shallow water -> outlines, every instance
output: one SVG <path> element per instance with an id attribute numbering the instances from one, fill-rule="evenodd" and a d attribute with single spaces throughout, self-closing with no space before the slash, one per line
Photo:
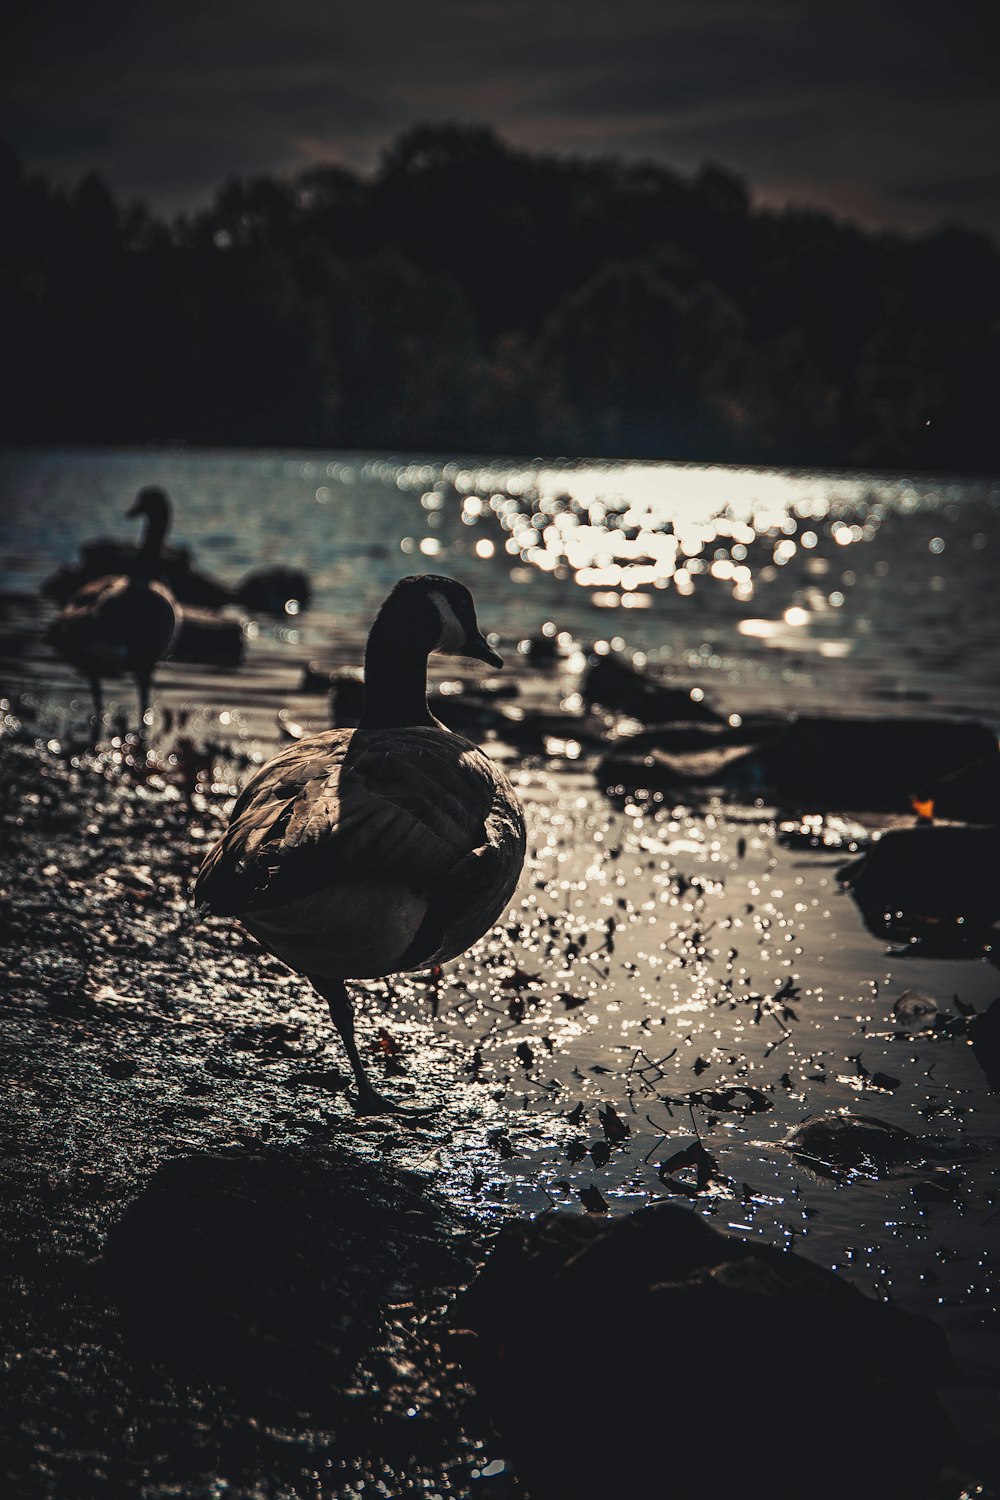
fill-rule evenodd
<path id="1" fill-rule="evenodd" d="M 529 864 L 504 926 L 451 967 L 439 987 L 418 978 L 397 982 L 390 1014 L 381 985 L 363 986 L 362 1029 L 386 1022 L 402 1048 L 403 1090 L 449 1099 L 438 1128 L 402 1155 L 486 1228 L 508 1213 L 581 1206 L 580 1192 L 597 1187 L 613 1213 L 682 1192 L 657 1166 L 697 1137 L 718 1163 L 714 1180 L 692 1202 L 721 1226 L 796 1248 L 875 1294 L 932 1316 L 949 1332 L 965 1381 L 950 1403 L 976 1455 L 997 1416 L 996 1168 L 1000 1110 L 966 1039 L 939 1040 L 924 1021 L 899 1022 L 892 1008 L 908 990 L 953 1016 L 961 1003 L 982 1012 L 1000 990 L 997 968 L 981 958 L 948 961 L 890 949 L 869 934 L 835 874 L 850 855 L 783 847 L 772 808 L 605 799 L 586 760 L 524 758 L 497 741 L 529 814 Z M 194 711 L 197 730 L 258 760 L 277 744 L 276 708 L 286 704 L 306 727 L 323 725 L 326 704 L 295 692 L 304 660 L 356 661 L 366 622 L 391 582 L 405 571 L 447 571 L 468 581 L 527 701 L 572 701 L 579 665 L 569 644 L 563 667 L 547 675 L 520 666 L 515 643 L 550 619 L 576 643 L 630 648 L 731 716 L 768 708 L 980 718 L 1000 729 L 1000 599 L 996 585 L 1000 485 L 700 469 L 666 465 L 521 467 L 351 456 L 134 454 L 19 456 L 4 461 L 3 587 L 28 593 L 88 535 L 128 531 L 120 516 L 140 483 L 163 483 L 177 504 L 177 532 L 202 567 L 231 581 L 262 561 L 305 566 L 315 585 L 314 607 L 278 623 L 260 622 L 238 673 L 165 665 L 159 701 Z M 882 1177 L 860 1170 L 825 1179 L 798 1163 L 782 1143 L 803 1118 L 841 1108 L 876 1117 L 925 1138 L 926 1152 Z M 59 757 L 85 702 L 67 671 L 36 645 L 45 611 L 13 600 L 6 666 Z M 206 968 L 186 975 L 189 1005 L 202 1017 L 251 1007 Z M 287 980 L 282 1015 L 323 1039 L 323 1021 Z M 610 1104 L 629 1128 L 621 1141 L 598 1118 Z"/>
<path id="2" fill-rule="evenodd" d="M 161 483 L 175 500 L 177 540 L 192 546 L 198 565 L 232 583 L 252 567 L 281 562 L 306 568 L 314 583 L 314 607 L 278 626 L 261 626 L 254 654 L 281 659 L 354 651 L 372 612 L 396 578 L 411 571 L 453 572 L 473 588 L 486 627 L 515 642 L 550 620 L 582 642 L 621 641 L 736 712 L 751 705 L 906 713 L 921 703 L 936 714 L 1000 714 L 1000 597 L 996 588 L 1000 481 L 938 481 L 655 464 L 534 464 L 383 457 L 129 451 L 9 455 L 0 461 L 0 591 L 32 590 L 88 536 L 130 533 L 122 515 L 140 484 Z"/>

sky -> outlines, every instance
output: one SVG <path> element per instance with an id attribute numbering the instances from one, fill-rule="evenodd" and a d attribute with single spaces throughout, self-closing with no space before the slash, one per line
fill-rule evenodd
<path id="1" fill-rule="evenodd" d="M 564 154 L 648 159 L 686 174 L 713 160 L 742 175 L 757 202 L 811 204 L 875 227 L 919 230 L 954 221 L 1000 236 L 1000 96 L 991 28 L 993 0 L 504 0 L 104 0 L 0 0 L 0 129 L 29 169 L 65 186 L 96 169 L 116 192 L 170 214 L 205 206 L 225 179 L 337 162 L 367 173 L 396 134 L 419 121 L 489 123 L 512 145 Z"/>

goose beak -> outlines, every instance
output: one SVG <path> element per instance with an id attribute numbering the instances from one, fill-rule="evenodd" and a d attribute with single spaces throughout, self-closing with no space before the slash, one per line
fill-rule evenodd
<path id="1" fill-rule="evenodd" d="M 128 519 L 133 518 L 140 514 L 139 503 L 139 498 L 137 497 L 125 513 L 125 518 Z"/>
<path id="2" fill-rule="evenodd" d="M 495 668 L 501 668 L 504 660 L 491 647 L 480 631 L 476 636 L 468 636 L 462 650 L 461 654 L 471 659 L 475 659 Z"/>

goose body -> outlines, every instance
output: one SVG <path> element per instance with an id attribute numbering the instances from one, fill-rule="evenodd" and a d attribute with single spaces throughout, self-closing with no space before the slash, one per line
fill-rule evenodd
<path id="1" fill-rule="evenodd" d="M 145 533 L 130 574 L 107 575 L 84 584 L 66 603 L 48 635 L 51 643 L 67 661 L 90 681 L 97 725 L 102 715 L 102 682 L 105 677 L 129 674 L 136 678 L 140 704 L 140 732 L 145 721 L 153 672 L 157 662 L 168 653 L 179 629 L 180 612 L 172 593 L 157 577 L 162 545 L 169 523 L 169 501 L 160 489 L 143 489 L 126 515 L 146 517 Z"/>
<path id="2" fill-rule="evenodd" d="M 471 594 L 452 579 L 421 577 L 403 580 L 385 602 L 368 640 L 364 710 L 358 728 L 334 730 L 289 745 L 250 780 L 234 807 L 228 830 L 207 857 L 198 876 L 194 899 L 218 914 L 235 916 L 267 949 L 310 980 L 327 1001 L 355 1071 L 360 1111 L 389 1107 L 371 1088 L 356 1048 L 346 979 L 383 977 L 443 963 L 465 951 L 497 922 L 516 886 L 525 853 L 524 819 L 518 799 L 503 771 L 476 746 L 435 721 L 426 703 L 426 659 L 431 649 L 499 663 L 478 629 Z"/>

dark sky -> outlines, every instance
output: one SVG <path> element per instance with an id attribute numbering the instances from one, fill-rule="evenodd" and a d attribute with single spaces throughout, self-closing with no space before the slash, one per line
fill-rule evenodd
<path id="1" fill-rule="evenodd" d="M 917 229 L 950 219 L 1000 235 L 1000 92 L 991 23 L 996 0 L 798 0 L 359 0 L 73 0 L 5 0 L 0 45 L 4 77 L 0 127 L 30 168 L 65 184 L 96 168 L 115 190 L 168 212 L 202 205 L 226 177 L 336 162 L 370 170 L 391 136 L 416 121 L 491 122 L 511 143 L 563 153 L 651 158 L 685 173 L 712 159 L 742 173 L 760 202 L 809 202 L 872 224 Z"/>

